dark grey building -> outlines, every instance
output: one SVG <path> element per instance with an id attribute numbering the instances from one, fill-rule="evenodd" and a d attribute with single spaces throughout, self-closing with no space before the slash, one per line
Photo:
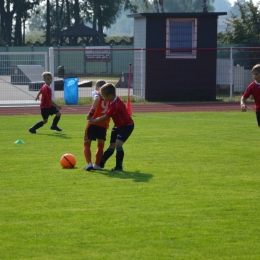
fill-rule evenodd
<path id="1" fill-rule="evenodd" d="M 141 49 L 143 64 L 141 68 L 143 72 L 140 78 L 140 66 L 135 62 L 140 62 L 138 57 L 134 57 L 134 86 L 138 86 L 142 85 L 143 96 L 146 100 L 153 101 L 208 101 L 216 99 L 216 79 L 217 37 L 217 28 L 218 16 L 227 14 L 223 12 L 215 13 L 202 12 L 200 13 L 142 13 L 127 15 L 131 18 L 134 18 L 134 49 Z M 135 56 L 141 56 L 138 52 Z"/>

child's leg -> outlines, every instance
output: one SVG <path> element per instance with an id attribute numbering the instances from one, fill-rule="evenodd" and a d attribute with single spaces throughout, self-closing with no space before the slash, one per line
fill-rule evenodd
<path id="1" fill-rule="evenodd" d="M 106 162 L 113 154 L 115 150 L 115 143 L 110 143 L 110 146 L 108 148 L 104 153 L 100 161 L 99 166 L 102 168 L 104 168 L 104 166 Z"/>
<path id="2" fill-rule="evenodd" d="M 260 112 L 256 111 L 256 116 L 259 129 L 260 127 Z"/>
<path id="3" fill-rule="evenodd" d="M 53 121 L 52 126 L 57 126 L 58 123 L 60 119 L 61 115 L 61 113 L 59 112 L 57 113 L 56 113 L 54 118 Z"/>
<path id="4" fill-rule="evenodd" d="M 111 133 L 110 141 L 110 145 L 106 151 L 104 153 L 100 161 L 99 166 L 102 168 L 104 168 L 104 166 L 107 160 L 113 155 L 115 148 L 115 144 L 118 131 L 119 130 L 115 127 L 113 127 Z"/>
<path id="5" fill-rule="evenodd" d="M 116 151 L 116 167 L 111 170 L 117 170 L 122 171 L 123 167 L 124 153 L 123 146 L 124 142 L 128 139 L 132 132 L 134 128 L 134 125 L 128 125 L 130 126 L 125 126 L 119 129 L 115 145 Z"/>
<path id="6" fill-rule="evenodd" d="M 37 129 L 41 128 L 42 126 L 48 122 L 48 116 L 47 118 L 42 120 L 43 121 L 40 121 L 33 126 L 34 127 L 29 128 L 29 132 L 32 133 L 34 133 L 35 134 Z"/>
<path id="7" fill-rule="evenodd" d="M 91 148 L 90 150 L 91 146 L 91 140 L 87 140 L 85 141 L 84 142 L 84 153 L 85 159 L 87 163 L 87 164 L 91 163 Z"/>
<path id="8" fill-rule="evenodd" d="M 44 121 L 39 121 L 39 122 L 35 124 L 32 128 L 35 130 L 36 130 L 44 125 Z"/>
<path id="9" fill-rule="evenodd" d="M 124 154 L 123 146 L 124 142 L 118 139 L 116 141 L 116 168 L 118 169 L 122 169 L 123 164 Z"/>
<path id="10" fill-rule="evenodd" d="M 103 155 L 104 145 L 104 140 L 102 140 L 98 139 L 97 142 L 98 140 L 97 145 L 96 156 L 95 163 L 96 165 L 100 165 L 99 164 Z"/>

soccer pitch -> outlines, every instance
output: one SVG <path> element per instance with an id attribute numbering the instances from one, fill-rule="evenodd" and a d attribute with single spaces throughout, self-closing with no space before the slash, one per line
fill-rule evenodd
<path id="1" fill-rule="evenodd" d="M 115 166 L 115 154 L 108 160 L 104 171 L 84 171 L 83 139 L 86 121 L 85 115 L 62 115 L 59 126 L 64 130 L 60 133 L 49 130 L 52 119 L 34 135 L 28 132 L 28 128 L 40 120 L 41 116 L 0 116 L 1 152 L 0 185 L 0 259 L 61 259 L 150 260 L 240 259 L 260 259 L 260 172 L 259 167 L 260 131 L 257 126 L 254 111 L 244 112 L 211 112 L 134 114 L 135 130 L 124 146 L 125 155 L 124 172 L 112 172 L 108 170 Z M 59 162 L 61 156 L 66 153 L 73 153 L 77 159 L 76 169 L 62 169 Z M 92 142 L 92 159 L 95 154 L 96 142 Z M 25 144 L 15 144 L 15 140 L 22 140 Z M 105 147 L 109 145 L 110 130 Z"/>

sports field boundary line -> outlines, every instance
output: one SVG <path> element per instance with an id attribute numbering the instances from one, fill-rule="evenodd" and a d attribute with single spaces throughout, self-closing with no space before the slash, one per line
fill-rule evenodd
<path id="1" fill-rule="evenodd" d="M 132 103 L 132 110 L 133 114 L 138 113 L 143 113 L 176 112 L 207 112 L 214 111 L 218 112 L 225 111 L 240 111 L 240 106 L 239 102 L 208 102 L 194 103 L 190 103 L 184 102 L 186 103 L 158 103 L 136 104 Z M 0 106 L 0 115 L 35 115 L 40 114 L 40 110 L 39 106 L 30 106 Z M 61 111 L 62 114 L 87 114 L 92 105 L 63 105 Z"/>

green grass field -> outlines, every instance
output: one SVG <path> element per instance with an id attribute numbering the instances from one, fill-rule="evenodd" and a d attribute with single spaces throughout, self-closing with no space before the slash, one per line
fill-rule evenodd
<path id="1" fill-rule="evenodd" d="M 240 259 L 260 259 L 260 170 L 259 166 L 260 132 L 257 126 L 254 112 L 244 112 L 166 113 L 134 114 L 135 130 L 124 146 L 125 154 L 124 173 L 108 172 L 115 164 L 115 157 L 110 158 L 104 171 L 86 172 L 81 169 L 85 165 L 83 153 L 83 138 L 85 127 L 85 115 L 62 115 L 59 125 L 64 131 L 60 133 L 49 130 L 52 119 L 34 135 L 28 133 L 28 128 L 40 120 L 40 116 L 0 116 L 1 152 L 0 185 L 0 259 L 42 259 L 139 260 L 168 260 Z M 61 156 L 67 152 L 75 154 L 77 161 L 76 169 L 62 169 L 59 162 Z M 25 144 L 13 144 L 17 140 L 22 140 Z M 94 154 L 96 143 L 92 145 Z"/>

